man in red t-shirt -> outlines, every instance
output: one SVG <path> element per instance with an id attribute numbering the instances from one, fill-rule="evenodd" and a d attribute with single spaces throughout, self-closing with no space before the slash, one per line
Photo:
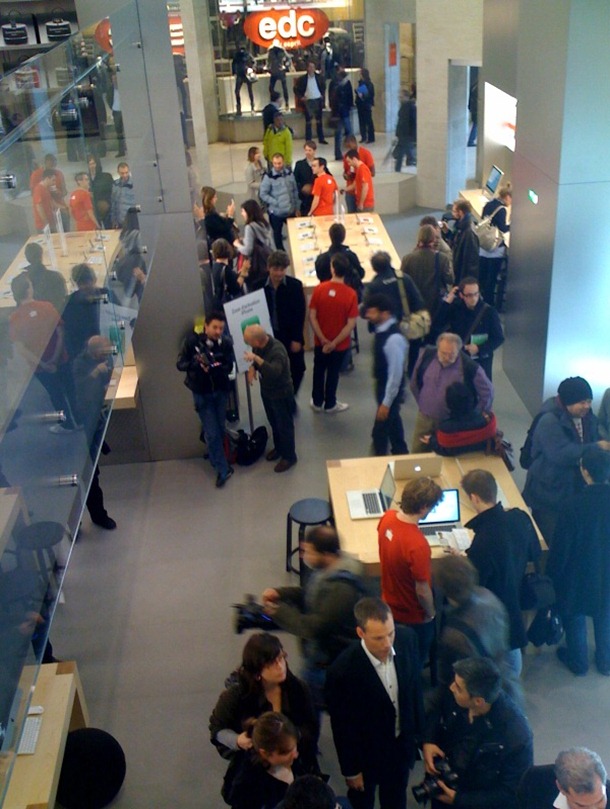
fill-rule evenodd
<path id="1" fill-rule="evenodd" d="M 312 163 L 312 169 L 315 178 L 312 189 L 312 193 L 313 199 L 309 215 L 322 216 L 333 214 L 334 206 L 334 194 L 339 189 L 335 179 L 327 170 L 327 162 L 325 158 L 319 157 L 315 157 Z"/>
<path id="2" fill-rule="evenodd" d="M 58 206 L 53 199 L 52 190 L 55 186 L 55 172 L 51 169 L 47 169 L 43 171 L 42 178 L 34 187 L 32 191 L 32 203 L 35 227 L 41 233 L 44 229 L 48 224 L 52 232 L 56 232 L 55 212 Z"/>
<path id="3" fill-rule="evenodd" d="M 369 169 L 372 177 L 375 177 L 376 172 L 374 158 L 371 152 L 362 145 L 358 146 L 357 138 L 353 135 L 348 135 L 344 141 L 344 147 L 346 151 L 343 160 L 343 175 L 348 187 L 354 184 L 355 169 L 350 164 L 347 158 L 347 151 L 353 149 L 357 150 L 359 158 Z M 353 191 L 349 191 L 346 187 L 345 194 L 346 206 L 348 213 L 356 213 L 356 198 Z"/>
<path id="4" fill-rule="evenodd" d="M 355 172 L 354 176 L 353 183 L 347 186 L 346 191 L 354 193 L 357 211 L 374 211 L 374 196 L 372 176 L 370 170 L 360 158 L 356 149 L 350 149 L 346 154 L 346 159 Z"/>
<path id="5" fill-rule="evenodd" d="M 344 279 L 350 268 L 349 261 L 343 253 L 336 253 L 331 260 L 331 280 L 322 283 L 314 289 L 310 304 L 309 317 L 315 336 L 313 383 L 311 406 L 315 412 L 336 413 L 346 410 L 350 405 L 336 400 L 340 369 L 346 352 L 350 347 L 351 333 L 356 324 L 358 313 L 357 293 L 350 287 L 346 285 Z"/>
<path id="6" fill-rule="evenodd" d="M 89 231 L 98 229 L 99 226 L 94 213 L 92 197 L 89 189 L 90 185 L 89 175 L 85 172 L 80 172 L 75 175 L 77 187 L 71 194 L 69 200 L 70 210 L 76 226 L 76 231 Z"/>
<path id="7" fill-rule="evenodd" d="M 442 489 L 429 477 L 407 481 L 402 493 L 400 511 L 388 510 L 378 523 L 378 537 L 381 572 L 382 599 L 389 605 L 396 622 L 410 627 L 417 633 L 422 666 L 426 661 L 434 633 L 434 601 L 431 585 L 431 548 L 417 525 L 442 498 Z"/>

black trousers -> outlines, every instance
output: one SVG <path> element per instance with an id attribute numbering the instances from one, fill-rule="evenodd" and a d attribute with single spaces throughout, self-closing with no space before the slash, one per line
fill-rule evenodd
<path id="1" fill-rule="evenodd" d="M 383 745 L 383 763 L 379 762 L 377 766 L 363 771 L 364 791 L 358 791 L 348 788 L 348 797 L 353 809 L 374 809 L 375 803 L 375 793 L 378 788 L 380 809 L 406 809 L 407 799 L 406 794 L 410 769 L 407 750 L 402 738 L 399 737 L 392 742 Z"/>
<path id="2" fill-rule="evenodd" d="M 251 109 L 254 110 L 255 105 L 252 86 L 250 82 L 248 82 L 245 76 L 236 75 L 235 94 L 237 111 L 241 112 L 241 89 L 244 84 L 247 86 L 248 93 L 251 106 Z"/>
<path id="3" fill-rule="evenodd" d="M 320 346 L 315 346 L 314 353 L 313 384 L 312 395 L 314 406 L 322 406 L 326 409 L 332 409 L 336 404 L 336 395 L 339 379 L 339 374 L 346 351 L 335 351 L 325 354 Z"/>

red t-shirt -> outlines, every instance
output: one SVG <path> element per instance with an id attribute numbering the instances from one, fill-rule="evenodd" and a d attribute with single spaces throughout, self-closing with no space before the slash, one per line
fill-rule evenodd
<path id="1" fill-rule="evenodd" d="M 363 163 L 361 163 L 356 172 L 355 179 L 355 196 L 357 204 L 359 206 L 363 184 L 368 184 L 367 194 L 364 201 L 363 208 L 370 208 L 374 207 L 374 195 L 372 177 L 369 168 Z"/>
<path id="2" fill-rule="evenodd" d="M 90 231 L 96 229 L 94 224 L 88 215 L 89 211 L 93 212 L 93 205 L 90 192 L 81 188 L 77 188 L 70 194 L 69 202 L 71 214 L 75 222 L 77 231 Z"/>
<path id="3" fill-rule="evenodd" d="M 23 344 L 25 348 L 40 360 L 47 361 L 54 355 L 59 337 L 58 328 L 62 323 L 58 312 L 51 303 L 44 301 L 32 301 L 19 305 L 10 318 L 9 331 L 11 341 Z M 65 351 L 60 358 L 60 362 L 65 360 Z"/>
<path id="4" fill-rule="evenodd" d="M 55 229 L 54 214 L 54 207 L 52 197 L 50 191 L 46 186 L 39 182 L 34 188 L 32 192 L 32 202 L 35 228 L 40 231 L 48 224 L 51 226 L 51 230 Z M 37 205 L 42 205 L 46 219 L 41 218 Z"/>
<path id="5" fill-rule="evenodd" d="M 370 151 L 362 146 L 358 147 L 358 154 L 359 158 L 369 169 L 372 173 L 375 167 L 374 157 Z M 354 176 L 355 171 L 349 164 L 345 156 L 343 159 L 343 173 L 349 177 L 348 182 L 350 183 Z"/>
<path id="6" fill-rule="evenodd" d="M 315 216 L 333 215 L 334 193 L 338 188 L 335 178 L 328 174 L 323 174 L 315 178 L 312 189 L 312 196 L 319 196 L 319 202 L 314 212 Z"/>
<path id="7" fill-rule="evenodd" d="M 381 568 L 381 580 L 382 598 L 390 607 L 396 621 L 402 623 L 421 623 L 426 619 L 425 612 L 419 603 L 415 588 L 416 582 L 426 582 L 431 586 L 431 550 L 426 539 L 417 526 L 399 520 L 395 510 L 388 510 L 378 523 L 378 537 Z"/>
<path id="8" fill-rule="evenodd" d="M 325 336 L 332 341 L 340 333 L 350 318 L 358 317 L 358 304 L 356 292 L 344 283 L 332 281 L 326 281 L 315 287 L 310 304 L 310 309 L 315 309 L 319 326 Z M 350 347 L 350 334 L 335 349 L 339 351 L 346 350 Z M 316 334 L 315 339 L 315 346 L 322 346 Z"/>

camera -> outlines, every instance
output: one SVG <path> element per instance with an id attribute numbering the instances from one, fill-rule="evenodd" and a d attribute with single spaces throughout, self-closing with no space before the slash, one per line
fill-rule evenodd
<path id="1" fill-rule="evenodd" d="M 255 629 L 270 631 L 279 629 L 278 625 L 274 622 L 272 618 L 265 613 L 263 606 L 257 603 L 253 595 L 249 594 L 245 596 L 245 603 L 232 605 L 236 611 L 235 618 L 235 632 L 240 635 L 244 630 Z"/>
<path id="2" fill-rule="evenodd" d="M 445 793 L 438 784 L 439 779 L 449 788 L 454 789 L 457 787 L 458 775 L 453 772 L 447 759 L 436 755 L 433 759 L 434 767 L 438 771 L 438 775 L 427 774 L 421 784 L 412 787 L 412 793 L 417 803 L 425 805 L 429 799 Z"/>

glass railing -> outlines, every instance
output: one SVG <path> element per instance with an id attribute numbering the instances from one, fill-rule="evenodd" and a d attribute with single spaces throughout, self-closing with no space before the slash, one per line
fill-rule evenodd
<path id="1" fill-rule="evenodd" d="M 61 597 L 62 582 L 86 503 L 93 514 L 97 507 L 94 484 L 88 505 L 87 500 L 114 400 L 119 396 L 122 368 L 134 364 L 131 339 L 156 246 L 156 216 L 139 214 L 160 190 L 152 128 L 142 127 L 142 135 L 131 132 L 120 108 L 121 69 L 114 56 L 123 44 L 138 41 L 137 16 L 126 6 L 116 17 L 83 31 L 50 50 L 23 63 L 18 69 L 0 79 L 2 125 L 0 141 L 0 805 L 4 799 L 39 663 L 50 660 L 49 628 Z M 145 97 L 146 85 L 142 56 L 132 47 L 129 82 L 140 76 Z M 150 167 L 139 199 L 137 164 Z"/>

